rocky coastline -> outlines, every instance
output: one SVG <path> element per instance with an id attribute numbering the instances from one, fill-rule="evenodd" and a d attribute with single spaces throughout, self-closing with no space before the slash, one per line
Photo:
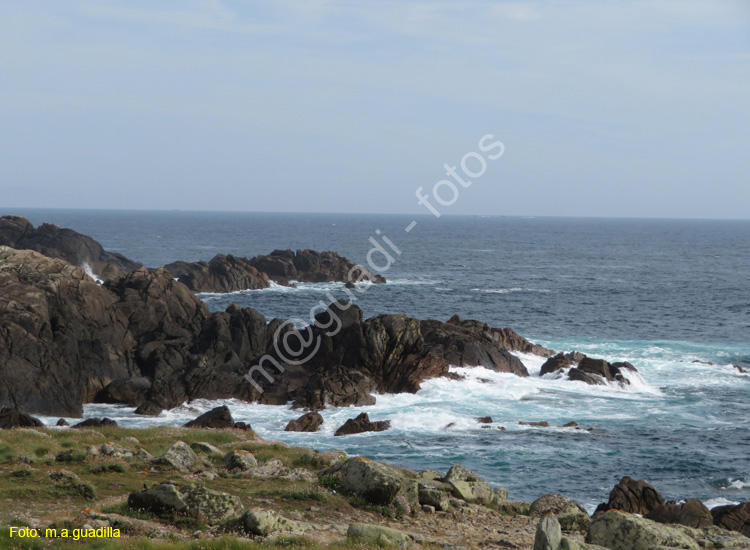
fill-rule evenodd
<path id="1" fill-rule="evenodd" d="M 220 406 L 180 428 L 122 429 L 109 419 L 90 419 L 70 427 L 46 428 L 33 415 L 81 417 L 84 403 L 127 404 L 146 416 L 198 399 L 237 399 L 300 409 L 300 417 L 288 423 L 287 431 L 318 431 L 323 420 L 318 411 L 329 407 L 374 405 L 378 394 L 417 392 L 424 380 L 457 377 L 450 367 L 480 367 L 525 378 L 531 375 L 517 353 L 532 354 L 545 359 L 539 376 L 627 387 L 636 368 L 628 363 L 611 363 L 576 352 L 559 353 L 534 344 L 510 330 L 455 316 L 446 321 L 416 319 L 399 313 L 368 318 L 352 302 L 334 302 L 318 311 L 305 331 L 234 304 L 222 312 L 211 312 L 196 292 L 230 292 L 293 282 L 383 283 L 384 279 L 360 269 L 334 252 L 280 251 L 250 259 L 219 255 L 209 262 L 180 262 L 152 270 L 110 251 L 89 237 L 45 223 L 37 229 L 24 218 L 3 216 L 0 223 L 0 478 L 0 517 L 3 523 L 0 542 L 14 523 L 37 527 L 120 530 L 126 538 L 222 541 L 225 537 L 269 549 L 291 537 L 305 548 L 532 548 L 539 550 L 682 548 L 750 548 L 750 510 L 747 503 L 708 510 L 699 500 L 667 500 L 647 482 L 623 477 L 591 518 L 580 505 L 561 495 L 543 495 L 532 503 L 513 502 L 505 489 L 493 486 L 459 464 L 445 472 L 415 471 L 337 452 L 320 452 L 261 440 L 246 423 L 235 422 L 229 409 Z M 390 424 L 364 413 L 338 427 L 336 436 L 387 430 Z M 31 495 L 24 519 L 18 517 L 18 494 Z M 290 340 L 297 355 L 283 353 Z M 492 418 L 476 418 L 489 429 Z"/>

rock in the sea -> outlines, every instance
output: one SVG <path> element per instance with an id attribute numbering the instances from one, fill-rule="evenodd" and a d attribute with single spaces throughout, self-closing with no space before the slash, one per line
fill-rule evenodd
<path id="1" fill-rule="evenodd" d="M 199 416 L 193 420 L 185 424 L 184 427 L 189 428 L 211 428 L 216 429 L 231 428 L 234 426 L 235 422 L 228 407 L 224 405 L 215 408 Z"/>
<path id="2" fill-rule="evenodd" d="M 0 412 L 0 429 L 7 429 L 21 427 L 43 427 L 43 423 L 36 418 L 21 412 L 13 408 L 3 408 Z"/>
<path id="3" fill-rule="evenodd" d="M 631 364 L 626 362 L 610 363 L 604 360 L 599 360 L 586 357 L 579 362 L 577 367 L 571 368 L 568 372 L 568 380 L 582 381 L 591 385 L 604 385 L 610 382 L 617 382 L 623 385 L 629 385 L 631 381 L 624 375 L 624 371 L 637 372 L 637 369 Z"/>
<path id="4" fill-rule="evenodd" d="M 561 525 L 555 517 L 550 515 L 544 517 L 539 521 L 536 532 L 533 550 L 560 550 L 562 534 L 561 531 Z"/>
<path id="5" fill-rule="evenodd" d="M 384 548 L 408 548 L 411 544 L 411 538 L 407 535 L 397 530 L 385 526 L 357 523 L 352 523 L 347 530 L 347 539 L 356 544 L 361 544 L 372 545 Z"/>
<path id="6" fill-rule="evenodd" d="M 236 450 L 226 454 L 224 458 L 224 467 L 228 470 L 243 471 L 258 467 L 258 463 L 255 457 L 250 451 L 244 450 Z"/>
<path id="7" fill-rule="evenodd" d="M 679 548 L 685 550 L 692 550 L 720 548 L 750 549 L 750 539 L 740 534 L 718 528 L 714 526 L 700 529 L 696 529 L 680 525 L 668 525 L 655 522 L 635 515 L 614 510 L 596 515 L 593 520 L 586 538 L 586 542 L 602 546 L 611 550 L 642 550 L 670 548 Z"/>
<path id="8" fill-rule="evenodd" d="M 298 523 L 282 516 L 275 511 L 258 508 L 249 508 L 242 516 L 240 520 L 240 524 L 247 533 L 258 536 L 268 536 L 275 533 L 293 532 L 301 529 Z"/>
<path id="9" fill-rule="evenodd" d="M 208 262 L 202 261 L 192 263 L 180 261 L 169 264 L 164 267 L 180 282 L 194 292 L 214 292 L 225 293 L 246 290 L 255 290 L 269 287 L 268 276 L 260 272 L 244 258 L 219 254 Z"/>
<path id="10" fill-rule="evenodd" d="M 117 426 L 117 422 L 108 418 L 90 418 L 78 423 L 73 425 L 72 428 L 99 428 L 111 426 Z"/>
<path id="11" fill-rule="evenodd" d="M 65 420 L 66 419 L 61 418 L 57 421 L 56 426 L 61 427 L 66 427 L 71 425 Z"/>
<path id="12" fill-rule="evenodd" d="M 291 420 L 286 426 L 285 431 L 304 432 L 316 432 L 323 423 L 323 418 L 318 412 L 310 412 L 296 419 Z"/>
<path id="13" fill-rule="evenodd" d="M 157 515 L 172 514 L 176 513 L 204 519 L 212 526 L 240 514 L 242 507 L 240 499 L 235 496 L 210 490 L 202 486 L 185 486 L 178 489 L 176 485 L 168 481 L 152 488 L 130 494 L 128 498 L 128 506 L 132 509 L 148 511 Z"/>
<path id="14" fill-rule="evenodd" d="M 652 510 L 665 504 L 665 500 L 661 494 L 651 485 L 644 480 L 637 481 L 625 475 L 610 493 L 608 502 L 600 504 L 595 511 L 595 515 L 604 512 L 611 510 L 619 510 L 623 512 L 645 515 L 651 512 Z"/>
<path id="15" fill-rule="evenodd" d="M 190 447 L 182 441 L 178 441 L 173 444 L 159 457 L 153 460 L 154 464 L 166 466 L 182 472 L 190 472 L 200 464 L 200 459 Z"/>
<path id="16" fill-rule="evenodd" d="M 454 497 L 471 503 L 475 502 L 500 504 L 507 501 L 508 493 L 507 489 L 493 489 L 489 483 L 479 477 L 478 474 L 470 470 L 459 464 L 454 464 L 449 470 L 443 481 L 451 486 L 451 491 Z"/>
<path id="17" fill-rule="evenodd" d="M 738 532 L 750 538 L 750 503 L 746 502 L 735 505 L 729 505 L 717 507 L 711 510 L 714 525 L 724 529 Z"/>
<path id="18" fill-rule="evenodd" d="M 700 500 L 694 499 L 686 502 L 680 503 L 673 501 L 668 502 L 651 510 L 645 517 L 656 522 L 670 524 L 679 524 L 695 528 L 699 528 L 708 527 L 714 524 L 711 512 Z"/>
<path id="19" fill-rule="evenodd" d="M 560 353 L 548 359 L 541 367 L 540 376 L 555 373 L 558 371 L 563 371 L 577 365 L 581 360 L 585 358 L 585 355 L 575 352 L 571 352 L 569 353 Z"/>
<path id="20" fill-rule="evenodd" d="M 332 365 L 312 375 L 298 397 L 293 404 L 293 408 L 302 408 L 314 410 L 320 410 L 330 406 L 336 407 L 361 406 L 375 405 L 376 399 L 370 392 L 374 390 L 376 386 L 372 379 L 356 369 L 349 369 L 341 365 Z"/>
<path id="21" fill-rule="evenodd" d="M 73 230 L 46 223 L 36 228 L 24 217 L 8 215 L 0 218 L 0 246 L 6 246 L 16 249 L 33 250 L 51 258 L 63 259 L 75 266 L 82 268 L 88 267 L 91 273 L 99 279 L 106 280 L 136 269 L 142 265 L 133 261 L 120 254 L 105 251 L 99 243 L 91 237 L 80 234 Z"/>
<path id="22" fill-rule="evenodd" d="M 489 424 L 493 423 L 493 420 L 491 416 L 486 416 L 484 417 L 475 417 L 475 420 L 479 423 L 485 424 Z"/>
<path id="23" fill-rule="evenodd" d="M 549 422 L 545 421 L 519 421 L 518 424 L 520 425 L 536 427 L 549 427 Z"/>
<path id="24" fill-rule="evenodd" d="M 547 494 L 535 500 L 530 506 L 529 515 L 532 517 L 543 517 L 551 514 L 555 516 L 559 522 L 561 529 L 567 532 L 587 532 L 591 520 L 583 507 L 579 504 L 571 499 L 559 494 Z"/>
<path id="25" fill-rule="evenodd" d="M 377 284 L 386 283 L 385 278 L 380 275 L 374 275 L 368 270 L 362 266 L 358 266 L 335 252 L 326 251 L 322 252 L 311 250 L 275 250 L 270 255 L 253 257 L 248 262 L 260 272 L 264 273 L 272 280 L 281 284 L 288 285 L 291 280 L 306 282 L 350 282 L 354 284 L 362 282 L 369 282 Z"/>
<path id="26" fill-rule="evenodd" d="M 334 435 L 339 436 L 355 434 L 367 432 L 375 432 L 384 431 L 390 428 L 391 424 L 390 421 L 381 421 L 371 422 L 367 413 L 362 413 L 353 419 L 349 419 L 340 427 L 336 431 Z"/>
<path id="27" fill-rule="evenodd" d="M 395 504 L 400 497 L 413 509 L 418 507 L 419 501 L 417 474 L 409 470 L 372 461 L 363 457 L 353 457 L 321 472 L 321 476 L 330 476 L 339 479 L 344 490 L 360 495 L 367 501 L 373 504 L 388 505 Z"/>

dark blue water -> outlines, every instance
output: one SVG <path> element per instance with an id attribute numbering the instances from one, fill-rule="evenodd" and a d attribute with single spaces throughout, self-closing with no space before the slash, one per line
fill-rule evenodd
<path id="1" fill-rule="evenodd" d="M 445 469 L 454 462 L 464 462 L 493 482 L 510 488 L 513 498 L 531 499 L 546 492 L 564 491 L 590 506 L 602 499 L 622 474 L 649 479 L 669 497 L 698 497 L 713 503 L 750 498 L 750 379 L 731 368 L 732 364 L 750 365 L 750 221 L 648 220 L 422 216 L 155 212 L 17 211 L 37 224 L 47 220 L 93 236 L 106 247 L 154 267 L 176 260 L 208 260 L 218 252 L 252 257 L 277 248 L 335 250 L 364 265 L 378 229 L 402 251 L 385 274 L 390 284 L 367 287 L 355 295 L 366 316 L 389 312 L 445 320 L 454 314 L 516 329 L 521 334 L 560 350 L 579 349 L 593 355 L 634 362 L 643 380 L 630 391 L 551 380 L 493 378 L 492 383 L 436 381 L 415 396 L 381 396 L 370 414 L 394 422 L 391 432 L 333 439 L 332 429 L 359 410 L 327 410 L 325 428 L 320 434 L 287 434 L 279 430 L 294 413 L 281 408 L 235 405 L 234 409 L 264 435 L 323 448 L 336 447 L 411 466 Z M 235 302 L 262 311 L 267 317 L 304 318 L 317 303 L 343 295 L 339 284 L 312 284 L 293 289 L 282 288 L 203 297 L 215 311 Z M 518 428 L 517 420 L 547 420 L 558 426 L 570 419 L 597 429 L 593 434 L 557 429 Z M 478 429 L 471 417 L 489 414 L 509 431 Z M 175 411 L 156 421 L 170 423 L 194 413 Z M 145 423 L 122 410 L 123 422 Z M 414 219 L 419 223 L 409 234 L 403 230 Z M 531 372 L 540 365 L 525 357 Z M 460 429 L 444 430 L 449 422 L 456 422 Z M 714 366 L 695 364 L 694 360 L 713 361 Z"/>

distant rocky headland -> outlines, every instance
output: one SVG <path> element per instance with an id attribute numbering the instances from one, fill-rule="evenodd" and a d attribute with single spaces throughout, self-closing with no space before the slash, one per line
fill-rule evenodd
<path id="1" fill-rule="evenodd" d="M 259 311 L 234 305 L 213 314 L 193 290 L 247 288 L 249 272 L 256 281 L 341 280 L 356 266 L 333 252 L 278 252 L 247 260 L 222 255 L 209 262 L 149 269 L 120 255 L 107 252 L 92 238 L 45 223 L 37 229 L 22 217 L 0 217 L 0 377 L 0 406 L 46 415 L 81 417 L 85 402 L 121 403 L 136 407 L 139 414 L 152 415 L 195 399 L 239 398 L 246 401 L 282 405 L 292 402 L 294 407 L 314 411 L 330 406 L 374 404 L 376 393 L 417 392 L 422 382 L 435 377 L 454 377 L 449 366 L 481 367 L 527 377 L 529 372 L 514 352 L 530 353 L 549 358 L 541 372 L 594 384 L 629 383 L 623 372 L 636 370 L 632 365 L 591 359 L 576 353 L 563 355 L 529 342 L 509 328 L 493 328 L 484 323 L 455 316 L 447 321 L 421 320 L 401 314 L 383 315 L 364 320 L 361 309 L 349 302 L 335 302 L 316 316 L 304 335 L 282 319 L 267 320 Z M 358 271 L 359 280 L 381 281 L 378 276 Z M 293 357 L 283 351 L 281 342 L 298 347 Z M 104 282 L 94 281 L 83 268 L 89 265 Z"/>

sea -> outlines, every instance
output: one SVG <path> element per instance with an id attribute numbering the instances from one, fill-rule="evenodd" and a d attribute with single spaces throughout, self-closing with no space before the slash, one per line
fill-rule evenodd
<path id="1" fill-rule="evenodd" d="M 286 423 L 301 414 L 286 407 L 227 401 L 236 420 L 249 422 L 262 437 L 320 449 L 336 449 L 418 469 L 446 470 L 454 463 L 464 464 L 494 485 L 509 488 L 511 500 L 530 501 L 546 493 L 562 493 L 579 501 L 591 512 L 623 475 L 649 481 L 669 499 L 699 498 L 710 506 L 750 500 L 750 375 L 741 373 L 734 364 L 750 370 L 750 221 L 463 216 L 433 216 L 157 211 L 6 210 L 39 224 L 46 221 L 93 236 L 108 250 L 119 252 L 152 268 L 177 260 L 208 260 L 219 253 L 251 257 L 278 249 L 334 250 L 365 266 L 371 260 L 388 280 L 386 285 L 369 285 L 354 294 L 366 318 L 387 312 L 445 321 L 455 314 L 499 327 L 510 327 L 532 341 L 559 351 L 576 350 L 612 361 L 629 361 L 639 370 L 629 386 L 591 386 L 584 383 L 538 376 L 543 358 L 520 355 L 532 375 L 528 379 L 477 368 L 454 368 L 465 380 L 436 379 L 425 382 L 416 394 L 378 395 L 374 406 L 326 409 L 320 433 L 283 432 Z M 296 288 L 281 287 L 224 294 L 200 295 L 212 310 L 219 311 L 234 303 L 260 311 L 268 318 L 307 320 L 310 310 L 344 295 L 340 284 L 299 283 Z M 220 403 L 196 400 L 154 418 L 136 416 L 127 406 L 86 405 L 85 416 L 107 416 L 126 426 L 179 425 Z M 392 428 L 386 432 L 339 437 L 332 436 L 338 425 L 364 411 L 374 420 L 391 420 Z M 479 416 L 492 416 L 490 430 L 473 420 Z M 521 422 L 547 421 L 551 427 L 521 426 Z M 571 421 L 583 429 L 561 427 Z M 43 418 L 52 425 L 58 418 Z"/>

